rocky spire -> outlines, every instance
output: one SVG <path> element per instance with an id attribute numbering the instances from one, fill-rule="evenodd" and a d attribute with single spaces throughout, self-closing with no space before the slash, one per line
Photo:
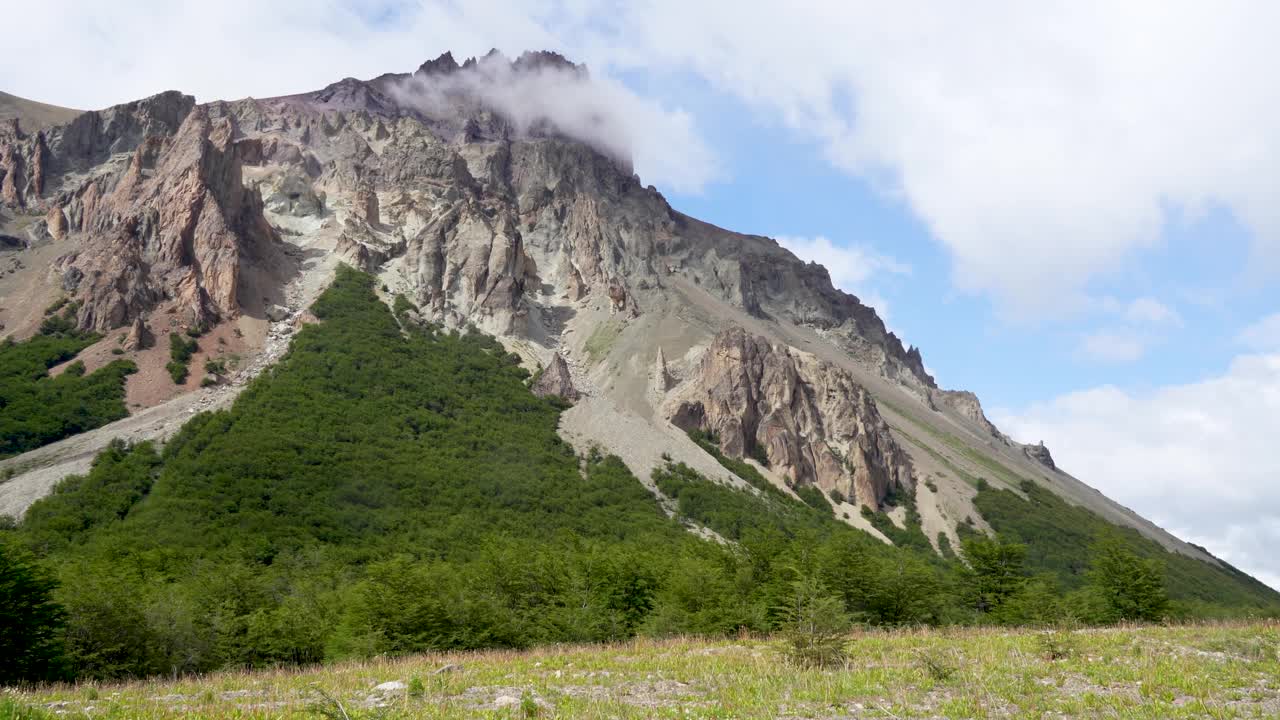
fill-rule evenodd
<path id="1" fill-rule="evenodd" d="M 447 74 L 458 70 L 459 66 L 451 52 L 447 51 L 433 60 L 426 61 L 420 66 L 415 74 L 424 76 L 431 75 Z"/>
<path id="2" fill-rule="evenodd" d="M 1023 451 L 1028 457 L 1051 469 L 1057 469 L 1053 459 L 1049 450 L 1042 440 L 1036 445 L 1030 445 L 1024 446 Z"/>
<path id="3" fill-rule="evenodd" d="M 659 394 L 665 394 L 670 387 L 670 377 L 662 348 L 659 345 L 657 352 L 653 370 L 653 390 Z"/>

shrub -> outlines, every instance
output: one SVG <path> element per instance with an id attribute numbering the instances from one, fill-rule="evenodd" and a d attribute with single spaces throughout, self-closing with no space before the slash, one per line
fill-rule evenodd
<path id="1" fill-rule="evenodd" d="M 179 385 L 184 384 L 188 376 L 188 367 L 186 363 L 181 363 L 174 361 L 169 361 L 165 367 L 174 383 Z"/>
<path id="2" fill-rule="evenodd" d="M 813 508 L 824 512 L 831 515 L 834 511 L 825 494 L 817 486 L 806 484 L 795 486 L 793 489 L 803 502 Z"/>
<path id="3" fill-rule="evenodd" d="M 415 698 L 420 698 L 424 696 L 426 692 L 425 684 L 421 678 L 417 676 L 412 676 L 407 685 L 407 696 Z"/>
<path id="4" fill-rule="evenodd" d="M 1064 628 L 1054 628 L 1041 633 L 1037 637 L 1037 646 L 1041 655 L 1048 661 L 1055 661 L 1069 658 L 1077 654 L 1079 646 L 1078 638 L 1068 629 Z"/>
<path id="5" fill-rule="evenodd" d="M 166 364 L 166 368 L 175 384 L 183 384 L 188 376 L 188 368 L 191 357 L 200 349 L 194 338 L 184 339 L 179 333 L 171 333 L 169 336 L 171 361 Z"/>
<path id="6" fill-rule="evenodd" d="M 782 633 L 786 644 L 784 654 L 789 662 L 802 667 L 823 667 L 842 666 L 849 660 L 845 648 L 847 636 L 851 623 L 840 599 L 830 594 L 818 579 L 813 577 L 803 577 L 792 582 L 789 602 L 780 609 Z"/>
<path id="7" fill-rule="evenodd" d="M 953 653 L 943 649 L 932 647 L 924 647 L 915 651 L 915 663 L 933 682 L 944 683 L 952 679 L 959 671 L 960 665 L 956 657 Z"/>
<path id="8" fill-rule="evenodd" d="M 185 339 L 180 335 L 176 333 L 169 334 L 171 360 L 175 362 L 184 364 L 188 363 L 190 359 L 199 349 L 198 344 L 194 338 L 189 339 Z"/>

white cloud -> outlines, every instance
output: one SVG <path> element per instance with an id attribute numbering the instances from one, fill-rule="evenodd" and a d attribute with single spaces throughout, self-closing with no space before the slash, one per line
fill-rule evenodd
<path id="1" fill-rule="evenodd" d="M 1229 1 L 1210 4 L 1186 1 L 1039 3 L 793 3 L 785 5 L 712 1 L 652 0 L 627 4 L 608 55 L 631 49 L 627 64 L 691 69 L 775 119 L 824 143 L 832 163 L 852 173 L 872 178 L 903 199 L 953 254 L 955 281 L 961 289 L 992 293 L 1006 310 L 1024 314 L 1060 312 L 1090 280 L 1124 265 L 1143 249 L 1159 244 L 1167 214 L 1194 215 L 1211 206 L 1227 208 L 1256 235 L 1260 257 L 1275 262 L 1280 248 L 1280 206 L 1274 202 L 1280 164 L 1280 86 L 1261 71 L 1280 60 L 1272 35 L 1280 19 L 1280 5 Z"/>
<path id="2" fill-rule="evenodd" d="M 881 319 L 888 323 L 889 303 L 868 281 L 885 274 L 907 275 L 912 271 L 907 264 L 880 254 L 864 246 L 851 245 L 847 246 L 837 245 L 823 235 L 813 237 L 785 236 L 775 237 L 779 244 L 803 260 L 820 264 L 827 269 L 835 286 L 858 297 L 866 305 L 875 308 Z"/>
<path id="3" fill-rule="evenodd" d="M 448 75 L 412 76 L 392 87 L 398 103 L 430 114 L 452 106 L 449 95 L 464 92 L 500 112 L 521 132 L 547 121 L 560 131 L 628 164 L 636 160 L 645 178 L 680 192 L 697 192 L 715 177 L 717 169 L 712 153 L 695 130 L 692 117 L 687 112 L 667 110 L 632 93 L 621 84 L 608 78 L 592 77 L 569 68 L 515 69 L 506 57 L 495 56 L 482 58 L 477 64 Z"/>
<path id="4" fill-rule="evenodd" d="M 1118 330 L 1102 330 L 1084 336 L 1080 346 L 1081 353 L 1089 359 L 1110 363 L 1124 363 L 1133 362 L 1141 358 L 1146 352 L 1148 345 L 1147 339 L 1132 331 Z"/>
<path id="5" fill-rule="evenodd" d="M 1238 336 L 1238 340 L 1245 345 L 1257 350 L 1280 350 L 1280 313 L 1275 313 L 1259 320 L 1243 329 Z"/>
<path id="6" fill-rule="evenodd" d="M 860 286 L 875 275 L 883 273 L 898 274 L 909 274 L 911 270 L 908 264 L 880 254 L 864 246 L 850 245 L 837 245 L 825 236 L 819 235 L 812 237 L 790 236 L 776 236 L 778 243 L 805 261 L 821 264 L 828 270 L 835 285 L 846 290 Z"/>
<path id="7" fill-rule="evenodd" d="M 1082 336 L 1078 349 L 1080 356 L 1093 361 L 1109 363 L 1131 363 L 1140 360 L 1151 347 L 1161 342 L 1168 331 L 1182 326 L 1183 322 L 1179 312 L 1152 297 L 1141 297 L 1126 303 L 1111 297 L 1105 297 L 1091 302 L 1093 309 L 1108 318 L 1108 326 Z"/>
<path id="8" fill-rule="evenodd" d="M 1144 393 L 1129 393 L 1109 386 L 1072 393 L 1018 412 L 993 411 L 995 421 L 1014 437 L 1044 439 L 1061 467 L 1089 482 L 1108 495 L 1176 533 L 1205 546 L 1224 559 L 1280 587 L 1280 556 L 1273 551 L 1280 545 L 1280 496 L 1275 493 L 1276 478 L 1280 476 L 1280 455 L 1274 451 L 1277 423 L 1280 412 L 1280 354 L 1238 356 L 1225 374 L 1189 384 L 1170 386 Z"/>
<path id="9" fill-rule="evenodd" d="M 1175 310 L 1153 298 L 1145 297 L 1133 300 L 1125 309 L 1124 318 L 1133 325 L 1160 326 L 1182 326 L 1182 318 Z"/>

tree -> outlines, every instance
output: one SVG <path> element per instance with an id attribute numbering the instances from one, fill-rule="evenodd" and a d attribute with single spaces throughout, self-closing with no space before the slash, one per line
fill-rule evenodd
<path id="1" fill-rule="evenodd" d="M 816 576 L 801 575 L 791 584 L 791 595 L 786 604 L 779 609 L 783 620 L 782 629 L 788 645 L 786 652 L 788 660 L 803 667 L 821 667 L 842 665 L 848 657 L 844 648 L 851 623 L 840 599 L 830 593 Z"/>
<path id="2" fill-rule="evenodd" d="M 0 538 L 0 684 L 53 679 L 60 674 L 62 663 L 62 631 L 65 613 L 52 597 L 56 582 L 47 576 L 12 545 Z"/>
<path id="3" fill-rule="evenodd" d="M 983 613 L 993 612 L 1019 591 L 1027 582 L 1025 563 L 1027 551 L 1025 545 L 1003 542 L 982 536 L 967 538 L 963 543 L 964 556 L 968 563 L 968 568 L 964 573 L 963 582 L 966 599 L 974 608 Z"/>
<path id="4" fill-rule="evenodd" d="M 1163 567 L 1155 560 L 1144 560 L 1127 548 L 1118 538 L 1108 535 L 1094 544 L 1089 575 L 1092 588 L 1102 600 L 1113 621 L 1158 621 L 1165 617 L 1169 608 L 1169 600 L 1164 586 Z"/>

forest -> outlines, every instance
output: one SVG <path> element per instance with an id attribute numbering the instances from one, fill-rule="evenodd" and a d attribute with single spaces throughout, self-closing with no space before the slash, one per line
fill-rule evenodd
<path id="1" fill-rule="evenodd" d="M 27 341 L 17 342 L 10 335 L 0 345 L 0 459 L 21 453 L 124 417 L 128 414 L 124 402 L 125 377 L 138 369 L 131 360 L 116 360 L 88 375 L 82 361 L 74 361 L 55 377 L 49 376 L 49 369 L 73 358 L 82 350 L 100 339 L 99 335 L 77 331 L 74 321 L 77 305 L 64 299 L 47 308 L 39 331 Z"/>
<path id="2" fill-rule="evenodd" d="M 843 623 L 878 625 L 1111 623 L 1126 620 L 1278 614 L 1278 596 L 1240 573 L 1183 558 L 1033 488 L 1024 496 L 985 486 L 977 504 L 998 537 L 966 533 L 960 552 L 937 555 L 917 528 L 902 530 L 900 547 L 886 545 L 834 517 L 824 497 L 800 501 L 773 488 L 733 489 L 671 462 L 652 478 L 677 509 L 672 518 L 619 459 L 594 450 L 581 457 L 556 434 L 563 401 L 534 397 L 519 361 L 490 336 L 414 324 L 408 300 L 398 299 L 394 311 L 379 299 L 372 276 L 344 267 L 312 309 L 320 322 L 299 330 L 286 357 L 248 386 L 230 409 L 196 416 L 166 445 L 112 443 L 84 476 L 68 478 L 0 536 L 0 682 L 168 675 L 412 652 L 616 640 L 640 635 L 766 633 L 784 630 L 806 613 L 827 612 Z M 50 334 L 20 345 L 27 376 L 77 351 L 77 341 Z M 34 442 L 5 427 L 4 448 Z M 723 542 L 688 532 L 693 524 L 714 532 Z M 715 453 L 722 464 L 751 466 Z"/>

